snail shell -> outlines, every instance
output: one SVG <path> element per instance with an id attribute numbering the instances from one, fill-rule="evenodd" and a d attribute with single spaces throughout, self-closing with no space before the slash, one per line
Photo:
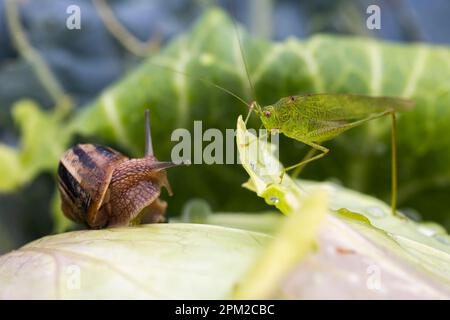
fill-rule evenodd
<path id="1" fill-rule="evenodd" d="M 164 220 L 164 215 L 167 203 L 159 199 L 161 187 L 165 187 L 171 196 L 172 192 L 165 169 L 176 166 L 173 162 L 159 162 L 152 154 L 148 115 L 147 113 L 147 135 L 146 156 L 138 159 L 130 159 L 122 154 L 108 147 L 92 144 L 79 144 L 66 151 L 60 159 L 58 170 L 58 188 L 60 192 L 62 201 L 62 210 L 66 217 L 76 222 L 85 224 L 89 228 L 99 228 L 132 225 L 140 222 L 145 215 L 145 222 L 160 222 Z"/>

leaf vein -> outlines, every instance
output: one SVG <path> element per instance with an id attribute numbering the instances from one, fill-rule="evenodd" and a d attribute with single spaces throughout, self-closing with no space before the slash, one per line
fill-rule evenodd
<path id="1" fill-rule="evenodd" d="M 415 62 L 413 67 L 402 94 L 403 97 L 411 97 L 415 90 L 418 82 L 419 77 L 422 75 L 424 68 L 425 62 L 429 52 L 426 48 L 425 46 L 421 46 L 418 51 L 416 57 Z"/>

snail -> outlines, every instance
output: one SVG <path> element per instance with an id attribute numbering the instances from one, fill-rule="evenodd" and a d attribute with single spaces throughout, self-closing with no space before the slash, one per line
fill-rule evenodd
<path id="1" fill-rule="evenodd" d="M 166 169 L 179 165 L 172 162 L 159 162 L 153 154 L 150 129 L 149 111 L 145 110 L 146 122 L 145 129 L 145 154 L 144 158 L 131 159 L 116 151 L 111 148 L 93 144 L 78 144 L 66 151 L 61 157 L 58 168 L 58 187 L 62 202 L 61 207 L 64 215 L 72 221 L 84 224 L 91 229 L 134 225 L 143 222 L 163 222 L 167 203 L 159 198 L 162 186 L 172 195 L 172 191 L 166 175 Z"/>

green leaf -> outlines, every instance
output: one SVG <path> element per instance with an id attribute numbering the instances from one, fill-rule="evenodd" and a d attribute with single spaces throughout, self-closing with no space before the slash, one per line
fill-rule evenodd
<path id="1" fill-rule="evenodd" d="M 19 128 L 21 134 L 20 147 L 14 148 L 0 144 L 0 191 L 11 191 L 20 186 L 28 182 L 36 176 L 41 171 L 55 170 L 58 161 L 69 141 L 71 134 L 69 130 L 65 128 L 59 115 L 55 113 L 46 112 L 41 110 L 39 106 L 32 101 L 28 100 L 22 100 L 13 105 L 13 118 Z"/>
<path id="2" fill-rule="evenodd" d="M 262 105 L 275 102 L 281 97 L 309 92 L 352 93 L 376 95 L 393 95 L 411 98 L 416 102 L 416 109 L 399 115 L 399 205 L 401 209 L 417 210 L 428 220 L 435 220 L 450 228 L 450 213 L 447 199 L 450 191 L 450 140 L 447 133 L 450 122 L 450 51 L 448 47 L 422 44 L 399 44 L 362 38 L 319 35 L 303 40 L 293 38 L 274 43 L 253 38 L 244 32 L 239 32 L 257 99 Z M 244 105 L 215 87 L 198 80 L 204 78 L 234 92 L 248 101 L 253 98 L 246 76 L 233 23 L 221 10 L 213 9 L 206 12 L 191 31 L 175 39 L 159 54 L 152 57 L 122 80 L 103 91 L 95 101 L 76 114 L 70 123 L 58 124 L 55 117 L 43 112 L 23 114 L 19 118 L 30 117 L 27 121 L 18 121 L 20 127 L 30 126 L 19 149 L 0 145 L 0 190 L 15 190 L 43 170 L 56 172 L 57 162 L 64 146 L 68 147 L 71 136 L 76 133 L 84 134 L 84 142 L 100 141 L 126 151 L 133 156 L 142 156 L 144 143 L 143 113 L 146 108 L 152 109 L 152 130 L 156 154 L 160 160 L 168 160 L 173 146 L 178 142 L 170 142 L 172 130 L 182 127 L 192 130 L 193 120 L 203 120 L 203 128 L 233 128 L 236 115 L 248 111 Z M 311 164 L 304 170 L 305 178 L 334 179 L 346 186 L 383 199 L 389 199 L 390 162 L 389 157 L 389 119 L 379 119 L 361 127 L 353 129 L 327 144 L 331 151 L 329 156 Z M 265 210 L 265 206 L 248 192 L 239 191 L 234 187 L 245 178 L 239 166 L 225 165 L 195 165 L 188 168 L 172 168 L 168 175 L 176 195 L 170 201 L 169 210 L 177 214 L 192 195 L 186 189 L 196 190 L 196 196 L 207 200 L 215 211 L 246 211 Z M 302 159 L 304 149 L 290 139 L 282 139 L 280 150 L 283 163 L 290 164 Z M 189 73 L 189 77 L 168 69 Z"/>
<path id="3" fill-rule="evenodd" d="M 272 290 L 277 287 L 289 271 L 303 258 L 312 251 L 316 242 L 318 230 L 322 223 L 327 212 L 327 196 L 325 192 L 320 190 L 311 195 L 305 202 L 286 219 L 276 233 L 275 238 L 264 251 L 264 253 L 252 269 L 251 268 L 243 279 L 235 288 L 231 297 L 234 299 L 263 299 L 269 297 L 273 294 Z"/>
<path id="4" fill-rule="evenodd" d="M 18 153 L 14 148 L 6 146 L 7 145 L 0 144 L 0 190 L 8 191 L 15 189 L 24 183 L 24 179 Z"/>
<path id="5" fill-rule="evenodd" d="M 79 231 L 42 238 L 6 255 L 0 257 L 0 298 L 5 299 L 19 298 L 24 299 L 36 298 L 43 299 L 115 299 L 220 299 L 229 295 L 234 284 L 254 260 L 270 237 L 258 233 L 213 226 L 185 224 L 155 224 L 130 228 L 112 229 L 97 231 Z"/>
<path id="6" fill-rule="evenodd" d="M 414 208 L 425 214 L 428 219 L 437 219 L 449 227 L 449 209 L 446 198 L 450 191 L 450 139 L 447 134 L 450 118 L 450 51 L 447 47 L 422 44 L 397 44 L 369 39 L 320 35 L 304 40 L 290 38 L 282 42 L 273 43 L 251 38 L 241 30 L 242 44 L 258 100 L 262 105 L 272 103 L 287 95 L 318 92 L 400 96 L 414 99 L 417 108 L 399 115 L 399 207 Z M 184 126 L 192 131 L 193 120 L 203 120 L 203 128 L 233 128 L 236 116 L 247 111 L 245 106 L 215 87 L 197 79 L 204 78 L 234 92 L 249 102 L 253 97 L 246 76 L 233 23 L 221 10 L 212 9 L 203 16 L 190 32 L 174 40 L 158 55 L 153 57 L 124 79 L 104 91 L 99 98 L 77 115 L 73 123 L 75 129 L 87 135 L 94 135 L 118 144 L 136 155 L 142 155 L 144 142 L 143 127 L 144 108 L 152 109 L 152 124 L 156 153 L 162 159 L 168 159 L 175 142 L 168 142 L 173 130 Z M 329 156 L 308 166 L 304 172 L 307 178 L 320 179 L 335 178 L 347 186 L 385 199 L 389 199 L 390 171 L 389 145 L 390 119 L 378 119 L 346 133 L 326 145 L 332 150 Z M 265 208 L 249 195 L 239 191 L 229 192 L 244 177 L 237 166 L 192 166 L 181 174 L 174 173 L 171 178 L 175 191 L 184 190 L 186 181 L 192 181 L 190 188 L 195 188 L 197 196 L 206 199 L 216 208 L 235 211 L 260 210 Z M 283 139 L 280 152 L 287 165 L 302 157 L 302 149 L 296 148 L 299 144 L 289 139 Z M 179 191 L 170 206 L 177 212 L 190 196 Z M 168 69 L 189 73 L 189 77 Z"/>
<path id="7" fill-rule="evenodd" d="M 273 147 L 249 133 L 239 117 L 237 138 L 242 164 L 251 177 L 246 186 L 287 215 L 272 219 L 266 213 L 263 220 L 274 237 L 243 230 L 194 224 L 155 224 L 136 227 L 66 233 L 42 238 L 6 255 L 0 257 L 0 298 L 134 298 L 222 299 L 227 298 L 346 298 L 397 299 L 450 298 L 450 284 L 448 243 L 420 229 L 422 225 L 390 215 L 386 205 L 370 197 L 348 191 L 340 187 L 321 183 L 296 182 L 287 176 L 278 184 L 282 166 L 272 154 Z M 186 219 L 200 219 L 211 223 L 215 219 L 208 206 L 203 200 L 193 200 L 185 207 Z M 216 221 L 223 224 L 232 223 L 242 227 L 261 228 L 261 224 L 249 222 L 249 216 L 221 215 Z M 448 237 L 440 228 L 425 226 L 442 236 Z M 387 216 L 379 214 L 380 210 L 386 212 Z M 258 142 L 261 148 L 252 148 Z"/>
<path id="8" fill-rule="evenodd" d="M 273 292 L 292 298 L 349 298 L 353 295 L 363 298 L 450 298 L 450 246 L 449 237 L 442 228 L 426 226 L 392 215 L 387 205 L 376 199 L 326 183 L 297 182 L 285 175 L 280 184 L 281 165 L 273 154 L 273 147 L 247 130 L 241 116 L 238 120 L 237 141 L 242 164 L 251 178 L 244 185 L 289 216 L 279 230 L 272 244 L 267 247 L 261 259 L 235 293 L 235 297 L 248 299 L 273 297 Z M 328 206 L 325 198 L 316 196 L 321 192 L 327 192 L 331 197 L 325 220 L 316 236 L 314 231 L 322 213 L 321 206 Z M 316 253 L 305 256 L 305 249 L 315 237 L 320 245 Z M 297 269 L 286 277 L 286 273 L 296 260 L 298 264 Z M 287 280 L 281 284 L 277 282 L 283 275 Z M 366 274 L 374 272 L 379 275 L 372 278 Z M 342 281 L 341 277 L 350 279 L 354 281 Z"/>

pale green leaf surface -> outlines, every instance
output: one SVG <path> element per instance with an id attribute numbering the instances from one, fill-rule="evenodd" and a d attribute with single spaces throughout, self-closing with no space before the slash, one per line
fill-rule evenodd
<path id="1" fill-rule="evenodd" d="M 247 184 L 269 203 L 274 204 L 288 216 L 265 220 L 268 224 L 277 225 L 273 238 L 262 234 L 242 230 L 204 225 L 182 224 L 159 224 L 128 228 L 73 232 L 42 238 L 0 258 L 0 297 L 5 298 L 188 298 L 259 298 L 263 297 L 302 298 L 345 298 L 396 299 L 450 298 L 449 254 L 432 241 L 424 241 L 408 228 L 416 225 L 408 223 L 399 234 L 385 230 L 392 225 L 387 217 L 383 225 L 375 226 L 368 214 L 332 209 L 327 207 L 346 205 L 345 199 L 352 199 L 356 207 L 351 210 L 382 205 L 372 198 L 350 193 L 327 184 L 310 184 L 304 188 L 286 176 L 279 186 L 279 172 L 265 171 L 270 163 L 278 161 L 270 154 L 271 146 L 256 149 L 264 154 L 255 166 L 245 155 L 245 149 L 254 150 L 250 147 L 257 139 L 249 133 L 240 117 L 237 138 L 243 165 L 252 178 Z M 233 223 L 244 227 L 261 225 L 249 223 L 247 219 L 219 218 L 222 224 Z M 199 202 L 190 204 L 191 210 L 202 211 L 208 221 L 208 206 Z M 313 242 L 318 242 L 317 250 L 311 252 Z M 325 199 L 324 192 L 330 196 L 330 205 Z M 197 218 L 194 211 L 187 216 Z"/>
<path id="2" fill-rule="evenodd" d="M 269 238 L 263 234 L 214 226 L 186 224 L 155 224 L 130 228 L 112 229 L 97 231 L 79 231 L 42 238 L 6 255 L 0 257 L 0 298 L 81 299 L 220 299 L 229 295 L 233 286 L 255 259 Z"/>
<path id="3" fill-rule="evenodd" d="M 449 245 L 437 238 L 422 232 L 425 226 L 392 215 L 386 205 L 378 200 L 325 183 L 295 182 L 286 175 L 280 184 L 281 165 L 274 166 L 273 162 L 279 163 L 265 143 L 247 130 L 241 116 L 238 121 L 237 141 L 243 166 L 250 175 L 250 180 L 245 185 L 287 215 L 293 215 L 313 194 L 321 190 L 328 192 L 331 196 L 328 215 L 318 237 L 319 248 L 318 252 L 302 260 L 296 272 L 288 278 L 293 280 L 279 287 L 280 294 L 298 298 L 339 298 L 357 296 L 361 298 L 448 298 L 450 294 L 450 262 Z M 383 275 L 384 281 L 379 280 L 379 288 L 374 289 L 369 279 L 372 272 L 366 273 L 373 269 Z M 260 274 L 274 272 L 273 265 L 264 270 L 259 270 Z M 319 289 L 326 282 L 329 292 Z M 301 226 L 297 226 L 298 233 L 304 232 Z M 280 264 L 279 269 L 283 269 L 286 265 Z M 290 240 L 294 242 L 295 237 L 291 236 Z M 251 148 L 257 144 L 260 148 Z M 442 236 L 448 236 L 440 230 Z M 269 168 L 280 168 L 273 171 Z"/>
<path id="4" fill-rule="evenodd" d="M 252 269 L 250 269 L 240 283 L 235 288 L 232 295 L 232 299 L 263 299 L 269 297 L 275 293 L 273 291 L 277 286 L 298 262 L 314 249 L 319 230 L 328 211 L 328 198 L 326 192 L 322 190 L 318 190 L 305 200 L 300 207 L 291 212 L 289 217 L 285 218 L 282 224 L 278 229 L 273 240 L 267 247 L 262 255 Z"/>

